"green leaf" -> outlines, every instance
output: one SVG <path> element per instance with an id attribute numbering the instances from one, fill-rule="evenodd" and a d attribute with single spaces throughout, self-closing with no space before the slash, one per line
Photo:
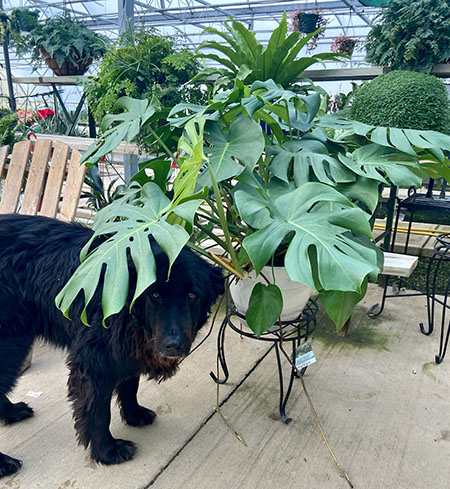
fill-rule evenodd
<path id="1" fill-rule="evenodd" d="M 103 120 L 101 126 L 103 133 L 101 137 L 94 143 L 90 146 L 81 159 L 81 163 L 88 162 L 92 164 L 96 163 L 104 156 L 112 152 L 124 140 L 131 142 L 139 133 L 143 125 L 160 109 L 159 103 L 155 97 L 150 102 L 146 99 L 142 100 L 133 99 L 129 97 L 122 97 L 116 103 L 115 108 L 122 108 L 126 111 L 119 114 L 106 115 Z"/>
<path id="2" fill-rule="evenodd" d="M 293 178 L 297 186 L 299 186 L 310 181 L 310 169 L 318 181 L 334 186 L 338 183 L 346 182 L 350 182 L 354 180 L 354 173 L 347 168 L 340 161 L 329 154 L 326 146 L 321 142 L 317 140 L 309 140 L 303 139 L 288 141 L 281 146 L 271 146 L 267 148 L 267 154 L 275 156 L 271 163 L 270 168 L 271 173 L 286 182 Z"/>
<path id="3" fill-rule="evenodd" d="M 175 212 L 185 220 L 192 221 L 194 213 L 202 201 L 191 201 L 180 206 L 173 206 L 155 183 L 148 183 L 139 191 L 135 190 L 123 198 L 115 201 L 97 214 L 94 224 L 94 234 L 83 250 L 81 255 L 82 263 L 56 298 L 56 304 L 67 317 L 72 303 L 81 291 L 84 291 L 85 305 L 81 318 L 87 325 L 86 309 L 98 286 L 102 270 L 106 270 L 102 293 L 102 303 L 104 322 L 108 317 L 121 311 L 127 301 L 129 284 L 127 253 L 129 252 L 137 272 L 137 282 L 132 301 L 131 306 L 144 290 L 156 280 L 155 264 L 149 238 L 151 234 L 169 258 L 169 270 L 181 250 L 190 237 L 180 225 L 171 225 L 166 221 L 171 212 Z M 108 238 L 91 252 L 87 252 L 98 238 L 102 236 Z"/>
<path id="4" fill-rule="evenodd" d="M 202 117 L 198 116 L 186 123 L 182 137 L 179 138 L 178 149 L 181 154 L 185 153 L 187 157 L 179 159 L 180 165 L 178 174 L 173 185 L 174 197 L 174 201 L 177 202 L 192 195 L 195 191 L 196 185 L 200 170 L 205 159 L 203 148 L 204 141 L 203 136 L 205 121 Z"/>
<path id="5" fill-rule="evenodd" d="M 365 280 L 361 288 L 361 292 L 336 291 L 332 290 L 328 291 L 323 291 L 319 293 L 319 298 L 324 308 L 331 320 L 335 323 L 337 332 L 343 327 L 346 321 L 350 318 L 357 303 L 361 301 L 365 295 L 367 290 L 367 280 Z"/>
<path id="6" fill-rule="evenodd" d="M 384 175 L 396 186 L 420 186 L 423 178 L 423 173 L 419 163 L 417 157 L 412 157 L 393 148 L 384 147 L 377 144 L 370 144 L 357 149 L 351 154 L 347 155 L 339 154 L 339 158 L 342 163 L 358 175 L 389 184 Z"/>
<path id="7" fill-rule="evenodd" d="M 337 190 L 347 197 L 349 200 L 364 203 L 373 214 L 378 204 L 379 198 L 379 194 L 378 190 L 379 182 L 375 180 L 362 177 L 357 174 L 355 182 L 346 183 L 337 185 Z"/>
<path id="8" fill-rule="evenodd" d="M 233 122 L 228 130 L 220 126 L 219 123 L 210 123 L 206 132 L 206 139 L 212 146 L 206 150 L 216 181 L 218 182 L 240 174 L 245 167 L 254 168 L 264 149 L 264 138 L 261 127 L 249 117 L 243 116 Z M 205 171 L 199 176 L 198 181 L 199 185 L 211 187 L 211 179 L 209 173 Z"/>
<path id="9" fill-rule="evenodd" d="M 256 283 L 253 289 L 249 300 L 249 304 L 246 315 L 246 320 L 249 326 L 256 335 L 258 337 L 264 332 L 276 323 L 281 314 L 283 306 L 283 301 L 282 294 L 279 288 L 273 284 L 265 285 L 261 283 Z"/>
<path id="10" fill-rule="evenodd" d="M 377 253 L 375 245 L 368 249 L 368 245 L 355 239 L 352 234 L 371 236 L 368 214 L 357 208 L 341 194 L 332 188 L 319 183 L 307 183 L 293 191 L 275 199 L 266 199 L 265 206 L 269 208 L 272 222 L 244 239 L 243 244 L 254 266 L 257 274 L 266 265 L 283 239 L 292 235 L 286 254 L 285 265 L 291 279 L 307 285 L 316 290 L 335 290 L 360 292 L 365 276 L 378 274 Z M 248 215 L 245 207 L 236 205 L 243 219 L 252 218 L 257 209 L 253 206 L 251 210 L 252 214 Z"/>

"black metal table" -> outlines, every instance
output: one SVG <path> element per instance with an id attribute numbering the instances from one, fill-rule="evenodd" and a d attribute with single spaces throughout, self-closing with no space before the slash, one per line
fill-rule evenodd
<path id="1" fill-rule="evenodd" d="M 278 324 L 262 334 L 258 337 L 252 331 L 243 328 L 242 322 L 245 322 L 245 316 L 239 313 L 231 302 L 229 304 L 226 317 L 219 330 L 218 337 L 218 349 L 217 356 L 224 375 L 224 379 L 219 379 L 212 371 L 210 374 L 214 381 L 221 384 L 225 383 L 229 377 L 229 372 L 225 356 L 225 333 L 228 325 L 234 331 L 245 337 L 261 341 L 272 342 L 275 350 L 279 377 L 280 394 L 279 407 L 280 416 L 284 423 L 289 423 L 292 419 L 287 417 L 285 410 L 292 388 L 294 378 L 304 374 L 307 367 L 303 367 L 299 372 L 295 366 L 295 352 L 299 345 L 309 337 L 316 327 L 316 316 L 318 309 L 317 303 L 312 299 L 310 299 L 299 317 L 291 321 L 282 321 Z M 288 386 L 285 394 L 284 392 L 284 379 L 281 361 L 281 352 L 285 353 L 283 344 L 291 343 L 292 349 L 291 365 Z"/>

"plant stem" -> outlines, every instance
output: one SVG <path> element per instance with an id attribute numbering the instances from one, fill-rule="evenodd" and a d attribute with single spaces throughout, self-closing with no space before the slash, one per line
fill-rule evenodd
<path id="1" fill-rule="evenodd" d="M 178 162 L 178 160 L 173 153 L 161 139 L 150 125 L 148 127 L 151 133 L 159 143 L 169 157 L 173 159 L 179 167 L 180 166 Z"/>
<path id="2" fill-rule="evenodd" d="M 233 267 L 236 271 L 240 271 L 240 268 L 238 258 L 233 247 L 229 230 L 221 199 L 221 196 L 219 188 L 209 161 L 207 161 L 207 165 L 210 175 L 214 192 L 217 208 L 217 210 L 221 225 L 223 231 L 227 246 L 227 250 L 230 256 L 232 263 Z M 237 274 L 242 278 L 243 278 L 242 272 Z"/>

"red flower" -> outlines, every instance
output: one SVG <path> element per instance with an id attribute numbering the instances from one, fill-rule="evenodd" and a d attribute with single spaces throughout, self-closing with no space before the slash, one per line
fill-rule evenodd
<path id="1" fill-rule="evenodd" d="M 49 108 L 43 108 L 45 109 L 41 109 L 37 110 L 37 114 L 36 114 L 38 119 L 43 120 L 50 117 L 50 118 L 54 116 L 55 114 L 53 110 Z"/>

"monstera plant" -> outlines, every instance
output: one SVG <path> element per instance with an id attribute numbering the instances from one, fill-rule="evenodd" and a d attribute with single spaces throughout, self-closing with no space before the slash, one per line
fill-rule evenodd
<path id="1" fill-rule="evenodd" d="M 168 113 L 160 108 L 157 100 L 139 100 L 123 97 L 116 106 L 120 113 L 106 116 L 102 125 L 102 136 L 84 155 L 85 164 L 94 165 L 124 140 L 133 141 L 142 133 L 148 134 L 146 144 L 152 147 L 152 158 L 143 163 L 124 195 L 96 214 L 92 238 L 83 251 L 79 268 L 57 297 L 57 305 L 68 316 L 73 299 L 82 291 L 87 305 L 98 287 L 102 287 L 104 319 L 120 311 L 131 293 L 134 301 L 156 278 L 155 265 L 149 240 L 150 234 L 173 262 L 184 245 L 210 257 L 237 277 L 244 278 L 252 268 L 258 274 L 264 265 L 283 262 L 290 278 L 316 290 L 325 309 L 338 327 L 342 326 L 366 291 L 368 280 L 375 280 L 382 265 L 382 255 L 372 241 L 370 220 L 378 201 L 379 183 L 401 186 L 420 185 L 426 175 L 450 177 L 448 162 L 443 151 L 450 150 L 450 137 L 437 132 L 378 127 L 340 118 L 338 114 L 324 114 L 322 94 L 311 88 L 304 95 L 285 89 L 272 80 L 256 81 L 248 85 L 237 77 L 232 89 L 219 93 L 205 105 L 179 104 Z M 252 310 L 263 310 L 263 305 L 271 304 L 272 317 L 248 314 L 247 322 L 258 335 L 271 326 L 282 308 L 282 297 L 274 285 L 254 288 Z M 129 290 L 129 260 L 138 273 L 135 290 Z M 224 253 L 211 253 L 201 244 L 205 238 L 212 240 Z M 82 319 L 89 322 L 85 309 Z"/>

